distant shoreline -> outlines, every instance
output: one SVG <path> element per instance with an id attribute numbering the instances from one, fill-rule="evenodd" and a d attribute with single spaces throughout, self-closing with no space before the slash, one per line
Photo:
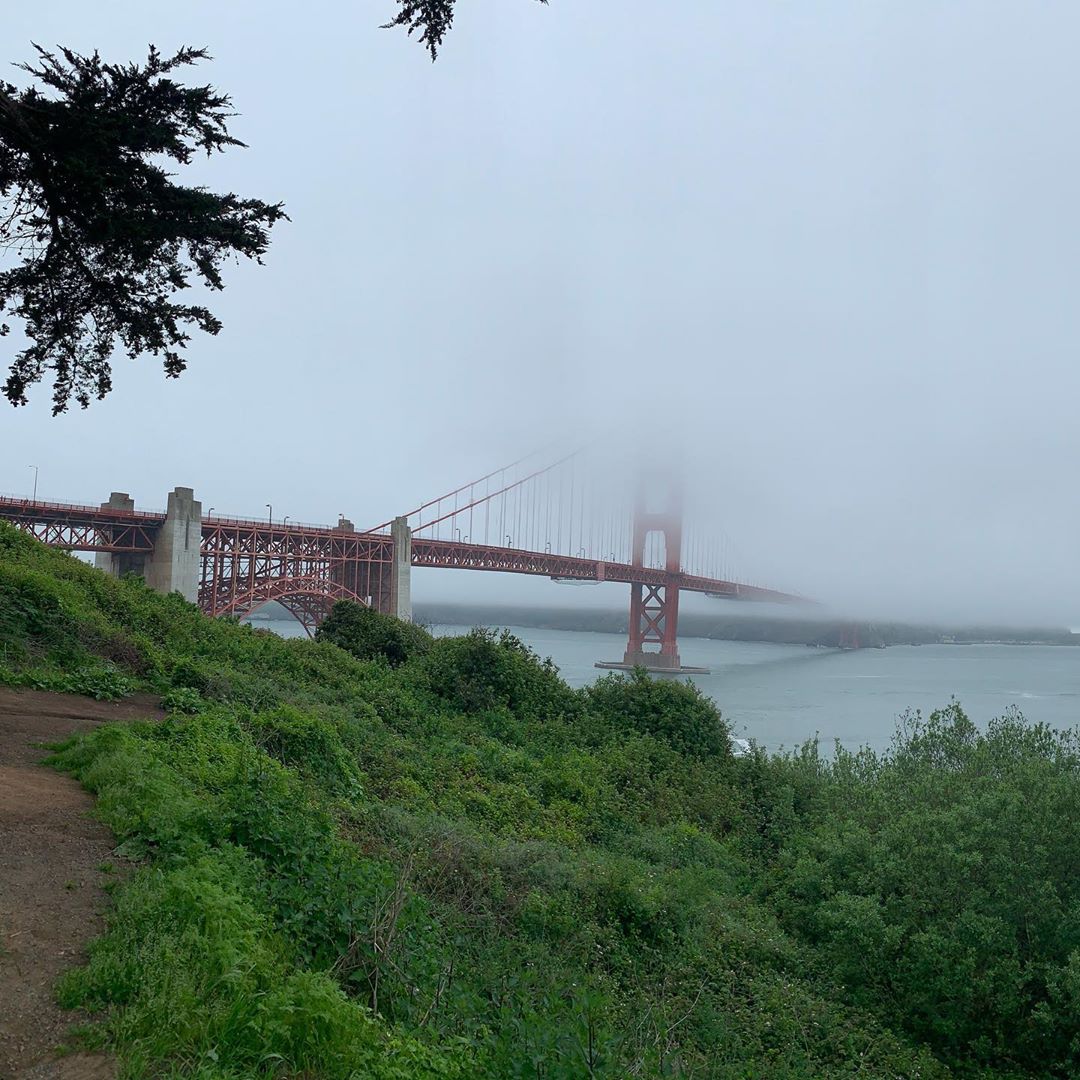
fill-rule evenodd
<path id="1" fill-rule="evenodd" d="M 680 618 L 680 632 L 683 637 L 836 648 L 855 627 L 862 647 L 943 644 L 972 645 L 1080 645 L 1080 635 L 1066 629 L 988 626 L 947 626 L 893 622 L 832 619 L 798 619 L 744 615 L 708 615 L 684 612 Z M 517 626 L 539 629 L 626 634 L 628 619 L 626 610 L 552 608 L 529 606 L 442 603 L 419 603 L 414 606 L 414 620 L 428 625 Z M 287 611 L 276 604 L 268 604 L 252 615 L 252 621 L 261 622 L 292 618 Z"/>

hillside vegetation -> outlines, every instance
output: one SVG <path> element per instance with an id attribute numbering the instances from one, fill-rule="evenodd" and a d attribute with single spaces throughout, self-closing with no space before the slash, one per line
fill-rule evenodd
<path id="1" fill-rule="evenodd" d="M 890 752 L 731 756 L 726 727 L 713 705 L 684 683 L 613 675 L 577 692 L 512 636 L 483 632 L 441 641 L 358 608 L 338 607 L 316 642 L 285 640 L 226 621 L 211 621 L 177 596 L 157 597 L 136 580 L 115 581 L 0 524 L 0 682 L 112 697 L 147 688 L 164 696 L 165 722 L 103 727 L 60 748 L 53 762 L 88 786 L 134 871 L 118 876 L 107 933 L 60 988 L 61 1000 L 96 1015 L 82 1039 L 116 1053 L 127 1077 L 579 1078 L 1066 1077 L 1080 1074 L 1080 748 L 1076 739 L 1007 716 L 978 732 L 955 702 L 927 720 L 906 720 Z"/>

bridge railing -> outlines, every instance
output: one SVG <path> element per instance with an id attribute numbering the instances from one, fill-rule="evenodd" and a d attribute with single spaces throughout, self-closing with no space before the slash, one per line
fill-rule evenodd
<path id="1" fill-rule="evenodd" d="M 37 499 L 18 495 L 0 493 L 0 508 L 95 515 L 103 515 L 126 519 L 135 518 L 160 521 L 165 517 L 165 510 L 140 509 L 135 510 L 66 501 Z"/>
<path id="2" fill-rule="evenodd" d="M 128 509 L 54 499 L 36 499 L 15 493 L 0 493 L 0 510 L 62 513 L 130 520 L 134 519 L 159 522 L 165 518 L 166 510 L 144 508 Z M 260 526 L 276 529 L 298 529 L 330 533 L 342 531 L 338 526 L 290 520 L 284 521 L 270 521 L 265 518 L 248 517 L 237 515 L 204 514 L 201 521 L 218 525 Z"/>
<path id="3" fill-rule="evenodd" d="M 290 518 L 286 521 L 271 521 L 264 517 L 259 518 L 234 515 L 204 514 L 202 520 L 204 524 L 223 525 L 237 525 L 245 527 L 253 526 L 285 530 L 298 530 L 350 535 L 369 535 L 369 530 L 346 529 L 323 523 L 315 523 L 296 521 Z"/>

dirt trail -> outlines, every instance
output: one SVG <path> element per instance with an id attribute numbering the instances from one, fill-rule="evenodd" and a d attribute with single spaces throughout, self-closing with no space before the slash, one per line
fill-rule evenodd
<path id="1" fill-rule="evenodd" d="M 101 1056 L 81 1054 L 58 1057 L 55 1051 L 78 1016 L 60 1009 L 54 1001 L 54 988 L 61 974 L 82 959 L 87 943 L 102 932 L 106 898 L 101 886 L 106 877 L 97 867 L 109 860 L 114 844 L 109 831 L 88 816 L 93 801 L 77 782 L 38 764 L 47 752 L 40 746 L 108 721 L 160 716 L 156 699 L 142 696 L 116 703 L 35 691 L 14 691 L 0 686 L 0 1080 L 105 1080 L 115 1075 L 111 1061 Z"/>

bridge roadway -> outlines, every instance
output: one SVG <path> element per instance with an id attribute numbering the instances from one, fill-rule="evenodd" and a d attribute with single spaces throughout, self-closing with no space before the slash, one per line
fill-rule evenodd
<path id="1" fill-rule="evenodd" d="M 537 575 L 559 580 L 574 580 L 662 586 L 675 586 L 684 591 L 694 591 L 725 599 L 783 603 L 799 602 L 801 598 L 766 588 L 678 572 L 674 574 L 660 568 L 640 567 L 625 563 L 474 544 L 413 537 L 411 565 Z"/>
<path id="2" fill-rule="evenodd" d="M 346 520 L 334 526 L 201 514 L 200 504 L 189 502 L 200 525 L 198 596 L 180 587 L 209 614 L 245 614 L 271 599 L 299 601 L 298 617 L 310 627 L 332 600 L 352 597 L 387 610 L 378 593 L 386 592 L 394 564 L 395 538 L 391 532 L 355 530 Z M 604 581 L 697 592 L 720 598 L 781 603 L 800 602 L 800 597 L 757 586 L 620 562 L 408 535 L 404 530 L 410 566 L 544 576 L 555 580 Z M 143 571 L 139 558 L 153 558 L 174 503 L 170 495 L 170 512 L 137 510 L 130 506 L 99 506 L 30 500 L 0 495 L 0 516 L 47 544 L 64 549 L 99 553 L 99 564 L 116 572 Z"/>

